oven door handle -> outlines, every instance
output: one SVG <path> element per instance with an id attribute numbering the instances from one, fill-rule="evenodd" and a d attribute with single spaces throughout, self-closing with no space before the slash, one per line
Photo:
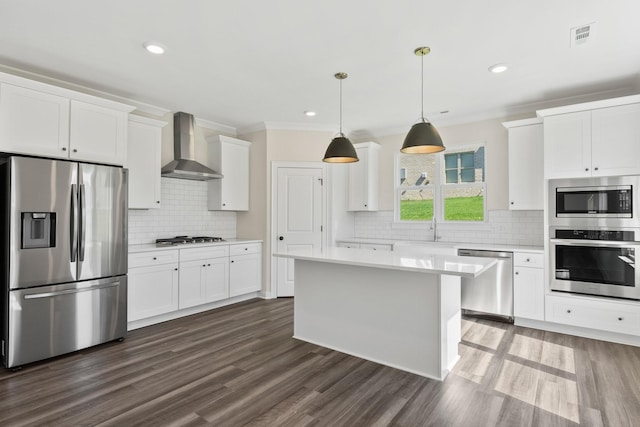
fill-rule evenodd
<path id="1" fill-rule="evenodd" d="M 587 240 L 579 239 L 561 239 L 551 238 L 550 243 L 555 245 L 576 246 L 603 247 L 618 247 L 622 248 L 629 247 L 640 247 L 640 242 L 620 241 Z"/>

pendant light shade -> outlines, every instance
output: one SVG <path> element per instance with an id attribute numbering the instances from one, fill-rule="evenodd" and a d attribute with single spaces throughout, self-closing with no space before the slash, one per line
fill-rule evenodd
<path id="1" fill-rule="evenodd" d="M 323 160 L 324 162 L 333 163 L 351 163 L 359 161 L 356 151 L 351 142 L 342 132 L 342 81 L 349 76 L 345 73 L 337 73 L 333 76 L 340 81 L 340 133 L 332 140 L 327 149 Z"/>
<path id="2" fill-rule="evenodd" d="M 406 136 L 402 147 L 400 151 L 404 153 L 413 154 L 425 154 L 436 153 L 445 150 L 443 143 L 438 131 L 429 121 L 424 118 L 424 56 L 430 52 L 430 47 L 418 47 L 413 51 L 416 55 L 421 57 L 421 122 L 414 124 Z"/>

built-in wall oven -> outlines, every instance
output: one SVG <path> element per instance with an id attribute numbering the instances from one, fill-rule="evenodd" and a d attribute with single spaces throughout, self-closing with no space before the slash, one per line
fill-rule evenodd
<path id="1" fill-rule="evenodd" d="M 639 230 L 568 229 L 562 228 L 552 229 L 552 236 L 550 240 L 551 268 L 552 275 L 550 284 L 552 290 L 605 296 L 640 300 L 640 272 L 635 265 L 636 255 L 640 256 Z"/>
<path id="2" fill-rule="evenodd" d="M 640 256 L 640 224 L 638 204 L 640 185 L 640 176 L 612 177 L 554 180 L 549 180 L 549 220 L 550 290 L 640 300 L 640 273 L 635 266 L 636 255 Z"/>

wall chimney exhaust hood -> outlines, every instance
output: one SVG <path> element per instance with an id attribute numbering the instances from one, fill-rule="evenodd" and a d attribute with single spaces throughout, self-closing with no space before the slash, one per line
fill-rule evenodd
<path id="1" fill-rule="evenodd" d="M 214 179 L 223 178 L 222 174 L 211 169 L 195 161 L 195 146 L 194 119 L 193 115 L 182 112 L 178 112 L 174 114 L 174 160 L 163 167 L 161 171 L 161 176 L 164 177 L 204 181 Z"/>

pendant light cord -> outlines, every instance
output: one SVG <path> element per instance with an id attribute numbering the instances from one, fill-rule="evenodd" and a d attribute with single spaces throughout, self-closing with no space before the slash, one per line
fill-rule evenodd
<path id="1" fill-rule="evenodd" d="M 342 129 L 342 79 L 340 79 L 340 101 L 339 112 L 340 116 L 339 119 L 339 130 L 340 136 L 343 136 Z"/>
<path id="2" fill-rule="evenodd" d="M 425 54 L 421 55 L 421 119 L 423 123 L 425 122 L 424 113 L 424 55 Z"/>

